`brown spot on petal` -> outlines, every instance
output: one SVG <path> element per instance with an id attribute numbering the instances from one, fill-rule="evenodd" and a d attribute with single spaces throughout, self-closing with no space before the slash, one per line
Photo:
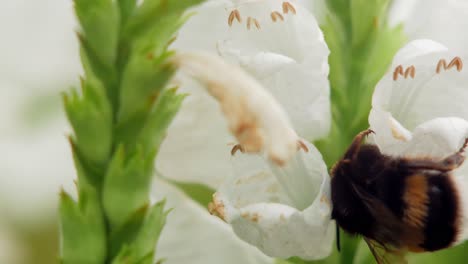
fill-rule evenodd
<path id="1" fill-rule="evenodd" d="M 271 155 L 270 154 L 269 159 L 272 161 L 277 165 L 280 167 L 282 167 L 286 165 L 286 161 L 279 157 L 273 156 L 275 155 Z"/>
<path id="2" fill-rule="evenodd" d="M 391 129 L 392 135 L 395 139 L 402 141 L 407 141 L 407 139 L 404 135 L 400 133 L 394 125 L 391 125 Z"/>
<path id="3" fill-rule="evenodd" d="M 210 213 L 210 214 L 218 217 L 224 221 L 226 221 L 225 208 L 224 203 L 218 198 L 216 192 L 213 196 L 213 201 L 208 204 L 208 210 Z"/>
<path id="4" fill-rule="evenodd" d="M 259 214 L 257 213 L 250 214 L 247 212 L 243 212 L 245 213 L 241 213 L 241 217 L 245 218 L 243 219 L 249 220 L 253 222 L 258 223 L 258 222 L 260 218 Z"/>
<path id="5" fill-rule="evenodd" d="M 329 206 L 331 206 L 331 203 L 327 196 L 323 195 L 322 195 L 320 199 L 321 202 L 327 204 Z"/>
<path id="6" fill-rule="evenodd" d="M 254 213 L 251 218 L 251 222 L 252 221 L 256 223 L 258 223 L 258 222 L 260 218 L 259 214 L 258 213 Z"/>
<path id="7" fill-rule="evenodd" d="M 286 218 L 284 214 L 280 214 L 280 220 L 284 222 L 286 221 Z"/>

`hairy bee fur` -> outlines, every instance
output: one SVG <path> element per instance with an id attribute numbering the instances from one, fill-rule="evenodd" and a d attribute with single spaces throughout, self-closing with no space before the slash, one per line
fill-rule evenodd
<path id="1" fill-rule="evenodd" d="M 336 164 L 332 170 L 331 190 L 333 206 L 332 217 L 342 229 L 351 234 L 364 236 L 370 247 L 380 246 L 395 251 L 408 251 L 417 252 L 434 251 L 449 247 L 455 243 L 459 234 L 462 220 L 461 211 L 462 207 L 459 192 L 451 172 L 462 164 L 465 159 L 464 152 L 468 139 L 459 151 L 443 159 L 395 157 L 382 154 L 376 145 L 362 143 L 365 137 L 373 131 L 367 130 L 357 135 L 342 159 Z"/>

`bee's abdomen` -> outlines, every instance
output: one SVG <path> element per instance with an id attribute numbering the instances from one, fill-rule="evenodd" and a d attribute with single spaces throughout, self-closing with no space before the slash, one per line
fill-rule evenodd
<path id="1" fill-rule="evenodd" d="M 428 177 L 427 182 L 427 187 L 428 207 L 424 230 L 424 241 L 421 247 L 427 251 L 433 251 L 449 247 L 455 240 L 458 232 L 459 222 L 459 201 L 457 189 L 455 187 L 450 175 L 442 173 L 438 175 Z"/>

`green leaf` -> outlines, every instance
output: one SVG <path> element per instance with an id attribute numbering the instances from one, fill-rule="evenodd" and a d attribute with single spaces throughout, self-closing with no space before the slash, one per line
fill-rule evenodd
<path id="1" fill-rule="evenodd" d="M 106 236 L 104 223 L 97 192 L 94 188 L 84 182 L 80 182 L 79 191 L 79 200 L 77 204 L 68 194 L 62 191 L 60 197 L 60 202 L 59 211 L 60 215 L 62 240 L 61 243 L 61 262 L 65 264 L 77 264 L 81 263 L 98 264 L 104 263 L 106 256 Z"/>
<path id="2" fill-rule="evenodd" d="M 149 207 L 150 206 L 146 205 L 138 210 L 126 221 L 126 223 L 112 232 L 110 238 L 110 257 L 112 258 L 116 256 L 119 252 L 127 246 L 125 245 L 131 245 L 138 233 L 143 223 Z"/>
<path id="3" fill-rule="evenodd" d="M 166 130 L 179 110 L 186 95 L 184 94 L 177 94 L 177 88 L 166 89 L 158 98 L 153 110 L 141 132 L 137 139 L 138 145 L 142 146 L 144 150 L 144 153 L 152 153 L 154 150 L 156 153 L 166 134 Z"/>
<path id="4" fill-rule="evenodd" d="M 72 90 L 69 94 L 63 94 L 65 108 L 68 118 L 74 129 L 76 140 L 76 146 L 80 152 L 88 161 L 98 165 L 106 162 L 109 158 L 112 145 L 112 131 L 113 127 L 112 120 L 112 110 L 109 102 L 107 99 L 103 85 L 99 81 L 88 78 L 86 81 L 82 80 L 82 93 L 81 97 L 76 90 Z"/>
<path id="5" fill-rule="evenodd" d="M 139 259 L 145 258 L 149 255 L 154 255 L 154 251 L 161 232 L 166 222 L 167 216 L 170 211 L 165 211 L 165 200 L 159 202 L 152 206 L 138 235 L 133 245 L 134 251 L 134 255 Z"/>
<path id="6" fill-rule="evenodd" d="M 212 201 L 213 195 L 216 192 L 213 189 L 203 184 L 196 183 L 182 182 L 176 181 L 159 175 L 163 180 L 175 186 L 185 193 L 189 197 L 200 205 L 206 208 L 208 204 Z"/>
<path id="7" fill-rule="evenodd" d="M 372 30 L 379 28 L 382 23 L 386 20 L 386 11 L 388 10 L 389 0 L 351 0 L 350 3 L 351 3 L 350 7 L 352 28 L 352 42 L 353 46 L 357 46 L 361 45 L 366 40 L 368 40 L 368 36 L 370 35 Z"/>
<path id="8" fill-rule="evenodd" d="M 111 262 L 114 264 L 122 264 L 132 263 L 151 264 L 154 260 L 155 248 L 161 232 L 166 222 L 167 215 L 170 211 L 164 211 L 165 201 L 161 201 L 151 207 L 137 236 L 132 244 L 123 246 L 116 258 Z"/>
<path id="9" fill-rule="evenodd" d="M 134 10 L 136 6 L 136 0 L 118 0 L 119 5 L 121 22 L 122 22 L 121 25 L 124 26 L 128 18 L 130 17 Z"/>
<path id="10" fill-rule="evenodd" d="M 141 54 L 133 56 L 129 62 L 123 74 L 120 96 L 120 103 L 119 120 L 125 121 L 135 117 L 137 115 L 145 115 L 151 110 L 154 99 L 166 85 L 166 84 L 173 75 L 175 71 L 174 67 L 168 64 L 162 64 L 171 53 L 166 53 L 155 59 L 147 54 Z"/>
<path id="11" fill-rule="evenodd" d="M 127 153 L 121 145 L 114 155 L 105 178 L 103 189 L 103 205 L 111 226 L 111 230 L 118 228 L 126 222 L 134 212 L 143 207 L 148 203 L 151 178 L 153 173 L 154 159 L 154 155 L 143 155 L 142 151 L 136 151 L 132 153 Z"/>
<path id="12" fill-rule="evenodd" d="M 91 49 L 96 55 L 101 63 L 108 66 L 112 66 L 116 60 L 117 53 L 120 19 L 119 8 L 114 0 L 75 0 L 75 11 L 81 25 L 84 37 L 87 41 Z"/>
<path id="13" fill-rule="evenodd" d="M 123 32 L 123 36 L 125 39 L 129 39 L 146 34 L 147 31 L 151 31 L 153 28 L 157 27 L 164 16 L 171 16 L 175 15 L 180 17 L 184 11 L 188 8 L 192 6 L 200 3 L 205 0 L 186 0 L 182 1 L 160 0 L 146 0 L 139 6 L 134 15 L 128 22 Z"/>

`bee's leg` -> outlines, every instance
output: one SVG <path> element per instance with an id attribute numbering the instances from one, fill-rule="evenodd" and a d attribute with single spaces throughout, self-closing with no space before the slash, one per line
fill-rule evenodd
<path id="1" fill-rule="evenodd" d="M 353 141 L 350 146 L 346 152 L 344 156 L 344 159 L 354 159 L 356 156 L 360 148 L 362 142 L 366 136 L 372 133 L 374 133 L 374 131 L 370 129 L 365 130 L 356 135 Z"/>
<path id="2" fill-rule="evenodd" d="M 468 144 L 468 137 L 459 151 L 439 161 L 427 159 L 417 159 L 407 160 L 407 164 L 409 168 L 414 169 L 421 169 L 436 170 L 444 172 L 453 170 L 461 166 L 465 160 L 465 156 L 464 152 Z"/>

